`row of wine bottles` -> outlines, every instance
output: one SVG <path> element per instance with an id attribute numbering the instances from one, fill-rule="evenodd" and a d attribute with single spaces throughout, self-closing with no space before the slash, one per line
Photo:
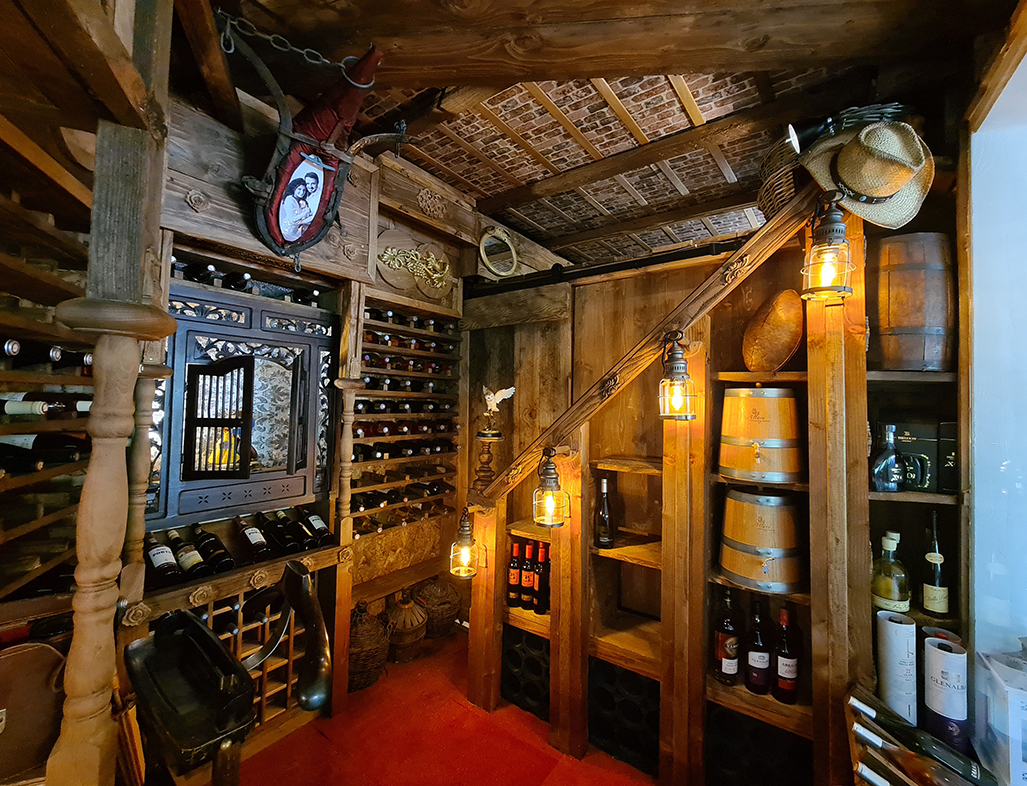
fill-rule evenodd
<path id="1" fill-rule="evenodd" d="M 369 400 L 357 399 L 354 405 L 354 414 L 367 416 L 389 414 L 440 414 L 444 415 L 455 413 L 455 405 L 451 402 L 423 401 L 399 401 Z"/>
<path id="2" fill-rule="evenodd" d="M 148 559 L 149 574 L 154 585 L 162 587 L 231 570 L 238 564 L 252 564 L 329 544 L 334 539 L 332 534 L 320 516 L 300 506 L 296 508 L 297 519 L 292 518 L 282 509 L 269 514 L 255 513 L 251 523 L 238 516 L 232 520 L 244 553 L 238 561 L 229 551 L 220 538 L 199 524 L 191 526 L 192 541 L 186 541 L 176 529 L 166 531 L 166 544 L 161 544 L 153 533 L 147 533 L 144 549 Z"/>
<path id="3" fill-rule="evenodd" d="M 441 434 L 454 433 L 460 430 L 460 424 L 446 420 L 432 421 L 426 420 L 418 421 L 359 421 L 354 423 L 353 427 L 355 439 L 365 439 L 375 436 L 383 437 L 414 436 L 425 434 Z"/>
<path id="4" fill-rule="evenodd" d="M 370 374 L 364 374 L 362 380 L 366 390 L 374 390 L 407 393 L 420 393 L 440 395 L 448 395 L 456 391 L 455 383 L 439 381 L 428 379 L 418 379 L 400 378 Z"/>
<path id="5" fill-rule="evenodd" d="M 369 369 L 382 369 L 403 372 L 411 372 L 442 375 L 447 376 L 453 372 L 453 364 L 443 361 L 438 361 L 416 357 L 412 358 L 400 356 L 367 352 L 362 355 L 362 365 Z"/>
<path id="6" fill-rule="evenodd" d="M 525 541 L 524 546 L 524 553 L 521 557 L 521 542 L 517 539 L 512 539 L 511 557 L 508 567 L 507 596 L 507 606 L 530 610 L 539 615 L 548 614 L 550 609 L 550 561 L 547 557 L 549 546 L 544 542 Z"/>
<path id="7" fill-rule="evenodd" d="M 47 392 L 0 392 L 0 414 L 9 419 L 22 420 L 49 419 L 69 419 L 79 417 L 87 417 L 91 408 L 92 396 L 84 394 L 52 393 Z"/>
<path id="8" fill-rule="evenodd" d="M 917 584 L 916 600 L 926 614 L 934 616 L 949 616 L 953 603 L 951 571 L 942 552 L 938 536 L 937 512 L 932 510 L 932 525 L 926 533 L 923 544 L 923 556 L 919 563 L 916 578 L 912 580 L 904 564 L 897 556 L 902 535 L 896 531 L 887 531 L 882 539 L 881 556 L 874 562 L 871 583 L 871 597 L 874 608 L 903 613 L 910 611 L 913 585 Z"/>
<path id="9" fill-rule="evenodd" d="M 373 514 L 356 516 L 353 520 L 353 536 L 356 541 L 362 536 L 383 532 L 388 529 L 405 526 L 415 521 L 452 516 L 455 512 L 455 508 L 449 506 L 442 500 L 437 499 L 426 502 L 410 502 L 406 506 L 379 510 Z"/>
<path id="10" fill-rule="evenodd" d="M 713 626 L 714 677 L 724 685 L 735 685 L 741 670 L 745 687 L 752 693 L 762 695 L 769 693 L 781 703 L 795 704 L 798 697 L 798 685 L 803 646 L 801 633 L 793 622 L 788 608 L 782 606 L 776 631 L 763 616 L 763 601 L 752 599 L 749 624 L 746 630 L 735 607 L 733 589 L 725 588 L 721 600 L 720 609 Z"/>
<path id="11" fill-rule="evenodd" d="M 300 289 L 284 290 L 276 285 L 271 287 L 263 286 L 247 272 L 220 272 L 215 265 L 201 262 L 180 263 L 173 261 L 172 271 L 174 277 L 202 284 L 269 297 L 272 292 L 277 295 L 281 292 L 280 297 L 274 298 L 305 305 L 318 306 L 319 289 Z"/>
<path id="12" fill-rule="evenodd" d="M 385 491 L 358 492 L 351 495 L 350 512 L 362 512 L 393 505 L 411 503 L 427 497 L 439 496 L 455 492 L 455 487 L 443 481 L 417 482 Z"/>
<path id="13" fill-rule="evenodd" d="M 381 333 L 365 329 L 362 335 L 364 344 L 425 352 L 431 352 L 446 355 L 455 355 L 456 348 L 455 344 L 441 340 L 412 336 L 403 336 L 396 334 Z"/>
<path id="14" fill-rule="evenodd" d="M 458 324 L 433 317 L 424 317 L 412 314 L 402 314 L 388 308 L 365 307 L 364 318 L 368 320 L 445 334 L 454 335 L 458 332 Z"/>
<path id="15" fill-rule="evenodd" d="M 446 440 L 420 440 L 388 443 L 358 444 L 353 446 L 352 455 L 352 461 L 356 463 L 361 462 L 377 461 L 420 456 L 426 456 L 447 454 L 454 451 L 456 447 Z"/>
<path id="16" fill-rule="evenodd" d="M 56 432 L 47 432 L 38 434 L 10 435 L 0 435 L 0 470 L 11 473 L 28 473 L 38 471 L 46 467 L 77 462 L 91 451 L 91 440 L 88 436 Z"/>
<path id="17" fill-rule="evenodd" d="M 8 337 L 0 337 L 0 359 L 5 359 L 8 367 L 14 369 L 43 365 L 48 365 L 52 368 L 66 368 L 81 367 L 85 375 L 91 375 L 91 368 L 93 361 L 93 353 L 65 349 L 60 346 Z"/>
<path id="18" fill-rule="evenodd" d="M 382 485 L 388 483 L 411 482 L 429 482 L 442 473 L 449 471 L 445 466 L 437 464 L 426 465 L 406 464 L 395 468 L 374 470 L 370 469 L 361 471 L 358 476 L 353 478 L 352 487 L 355 492 L 364 487 Z"/>

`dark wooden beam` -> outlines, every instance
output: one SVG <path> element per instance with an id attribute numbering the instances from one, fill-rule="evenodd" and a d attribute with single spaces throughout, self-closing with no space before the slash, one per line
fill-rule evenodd
<path id="1" fill-rule="evenodd" d="M 209 0 L 174 0 L 175 10 L 182 25 L 208 92 L 213 102 L 216 117 L 231 128 L 241 133 L 243 129 L 240 103 L 231 76 L 225 55 L 220 44 L 220 37 L 214 19 Z"/>
<path id="2" fill-rule="evenodd" d="M 870 81 L 858 76 L 847 76 L 819 85 L 817 90 L 790 95 L 770 103 L 743 110 L 713 121 L 679 132 L 545 179 L 479 201 L 477 206 L 482 213 L 493 214 L 503 209 L 561 193 L 679 156 L 706 145 L 727 142 L 781 124 L 831 111 L 849 105 L 867 95 L 870 88 Z"/>
<path id="3" fill-rule="evenodd" d="M 683 207 L 612 224 L 544 241 L 542 245 L 550 249 L 559 249 L 597 239 L 671 225 L 722 213 L 742 210 L 756 205 L 756 195 L 753 191 L 731 195 L 721 199 Z"/>
<path id="4" fill-rule="evenodd" d="M 88 251 L 86 247 L 71 236 L 55 228 L 38 213 L 28 210 L 12 200 L 0 194 L 0 234 L 6 240 L 45 250 L 61 262 L 62 266 L 77 269 L 85 269 L 88 257 Z"/>
<path id="5" fill-rule="evenodd" d="M 0 290 L 43 305 L 54 305 L 65 300 L 84 296 L 86 290 L 76 285 L 68 282 L 53 273 L 28 265 L 24 261 L 0 252 Z"/>
<path id="6" fill-rule="evenodd" d="M 76 178 L 17 126 L 5 117 L 0 114 L 0 142 L 41 175 L 46 181 L 74 199 L 87 209 L 92 207 L 92 190 Z"/>

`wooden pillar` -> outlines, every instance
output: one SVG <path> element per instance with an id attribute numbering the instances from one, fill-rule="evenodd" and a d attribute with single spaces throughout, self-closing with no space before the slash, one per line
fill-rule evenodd
<path id="1" fill-rule="evenodd" d="M 470 702 L 490 712 L 499 704 L 502 652 L 503 608 L 505 603 L 506 569 L 506 516 L 507 498 L 505 494 L 497 500 L 494 508 L 477 508 L 473 513 L 474 536 L 479 546 L 479 567 L 472 580 L 468 664 L 468 698 Z"/>
<path id="2" fill-rule="evenodd" d="M 853 296 L 842 302 L 828 303 L 811 301 L 807 302 L 809 418 L 811 639 L 812 651 L 814 754 L 815 781 L 819 784 L 851 783 L 852 771 L 843 710 L 845 694 L 852 680 L 870 674 L 870 643 L 868 483 L 866 472 L 866 383 L 862 221 L 850 216 L 847 221 L 852 261 L 857 265 L 853 277 Z"/>
<path id="3" fill-rule="evenodd" d="M 578 453 L 555 458 L 563 488 L 570 495 L 570 521 L 551 533 L 550 614 L 550 744 L 559 751 L 581 759 L 588 747 L 587 710 L 587 682 L 589 633 L 587 600 L 584 589 L 588 566 L 588 546 L 584 534 L 592 506 L 592 486 L 589 465 L 589 426 L 587 422 L 578 429 Z"/>

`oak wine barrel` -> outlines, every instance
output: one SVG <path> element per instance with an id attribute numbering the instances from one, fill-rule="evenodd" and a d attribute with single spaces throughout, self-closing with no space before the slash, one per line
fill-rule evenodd
<path id="1" fill-rule="evenodd" d="M 730 388 L 725 391 L 720 445 L 719 472 L 726 477 L 771 484 L 801 482 L 804 478 L 804 463 L 796 401 L 794 391 L 788 388 Z"/>
<path id="2" fill-rule="evenodd" d="M 754 494 L 732 489 L 727 492 L 720 551 L 720 565 L 725 578 L 741 586 L 767 593 L 787 593 L 801 590 L 804 578 L 804 550 L 798 540 L 796 521 L 796 507 L 792 496 L 777 492 Z"/>

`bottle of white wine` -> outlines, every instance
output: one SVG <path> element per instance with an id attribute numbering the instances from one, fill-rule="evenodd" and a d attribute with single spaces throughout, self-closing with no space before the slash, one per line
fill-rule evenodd
<path id="1" fill-rule="evenodd" d="M 927 551 L 925 554 L 924 577 L 922 588 L 922 607 L 927 614 L 944 616 L 949 614 L 949 589 L 943 568 L 945 559 L 941 552 L 938 539 L 937 524 L 937 512 L 932 510 L 932 522 Z"/>

